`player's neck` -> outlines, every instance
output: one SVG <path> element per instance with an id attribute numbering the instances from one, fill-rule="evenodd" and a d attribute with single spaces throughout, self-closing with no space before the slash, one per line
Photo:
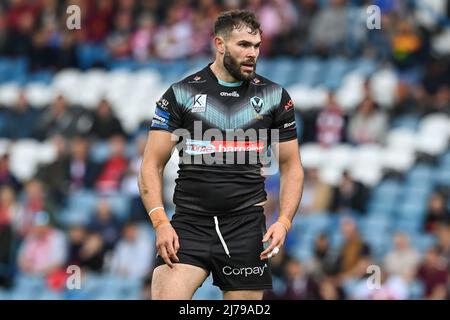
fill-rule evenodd
<path id="1" fill-rule="evenodd" d="M 239 80 L 235 78 L 222 66 L 216 61 L 213 62 L 210 67 L 217 79 L 223 82 L 232 83 L 239 82 Z"/>

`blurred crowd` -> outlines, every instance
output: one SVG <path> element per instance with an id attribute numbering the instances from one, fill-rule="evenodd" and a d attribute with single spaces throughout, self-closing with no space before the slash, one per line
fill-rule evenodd
<path id="1" fill-rule="evenodd" d="M 315 142 L 327 148 L 344 142 L 355 145 L 384 143 L 387 131 L 398 121 L 407 117 L 420 119 L 429 114 L 450 114 L 450 45 L 440 40 L 448 22 L 450 7 L 449 2 L 384 0 L 374 1 L 352 0 L 247 0 L 175 0 L 171 1 L 137 0 L 58 1 L 54 0 L 0 0 L 0 57 L 28 59 L 28 73 L 44 70 L 52 72 L 67 68 L 85 68 L 80 59 L 80 51 L 89 46 L 101 47 L 108 59 L 100 59 L 91 67 L 107 68 L 106 60 L 131 60 L 140 63 L 178 60 L 211 55 L 212 23 L 219 12 L 227 9 L 248 8 L 256 12 L 264 29 L 261 56 L 268 59 L 283 56 L 298 58 L 309 56 L 324 58 L 342 56 L 349 58 L 368 57 L 393 68 L 399 76 L 394 103 L 390 109 L 379 107 L 367 82 L 365 86 L 364 97 L 355 111 L 348 111 L 341 107 L 333 92 L 329 93 L 326 103 L 318 110 L 296 111 L 301 121 L 299 136 L 301 143 Z M 92 110 L 72 105 L 60 94 L 46 108 L 34 108 L 22 92 L 13 106 L 0 106 L 0 139 L 50 141 L 57 151 L 55 160 L 39 167 L 33 178 L 25 181 L 13 174 L 8 152 L 0 157 L 0 287 L 14 288 L 16 278 L 21 275 L 45 277 L 49 288 L 60 289 L 67 265 L 78 265 L 88 273 L 109 274 L 127 279 L 140 279 L 143 288 L 148 288 L 155 252 L 145 210 L 140 202 L 136 179 L 145 142 L 148 122 L 131 132 L 125 129 L 106 98 Z M 340 217 L 339 232 L 344 241 L 337 250 L 331 248 L 329 235 L 324 233 L 315 238 L 313 256 L 304 261 L 284 250 L 271 261 L 274 277 L 274 290 L 266 292 L 267 299 L 405 299 L 409 298 L 450 299 L 450 234 L 449 189 L 435 189 L 430 196 L 421 232 L 435 237 L 434 245 L 423 252 L 414 247 L 408 234 L 397 232 L 392 239 L 392 247 L 380 261 L 375 261 L 370 246 L 363 239 L 355 221 L 348 213 L 365 215 L 372 189 L 345 173 L 336 187 L 323 182 L 315 168 L 306 170 L 304 194 L 298 216 L 327 212 Z M 79 192 L 93 193 L 98 197 L 89 221 L 82 224 L 62 224 L 60 217 L 72 197 Z M 278 190 L 277 176 L 267 179 L 269 201 L 266 207 L 267 222 L 272 222 L 277 213 Z M 375 3 L 381 8 L 382 30 L 368 30 L 366 26 L 366 6 Z M 66 30 L 66 7 L 76 3 L 81 9 L 81 30 Z M 375 263 L 381 267 L 381 289 L 373 292 L 367 288 L 367 267 Z M 118 213 L 109 198 L 126 194 L 125 212 Z M 106 155 L 98 156 L 99 144 L 107 149 Z M 434 5 L 434 15 L 422 3 Z M 423 157 L 425 163 L 433 163 L 433 159 Z M 166 194 L 166 202 L 171 203 L 170 194 Z"/>

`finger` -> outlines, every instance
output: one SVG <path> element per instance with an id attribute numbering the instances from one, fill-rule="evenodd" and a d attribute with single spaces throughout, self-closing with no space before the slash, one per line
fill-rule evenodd
<path id="1" fill-rule="evenodd" d="M 173 245 L 173 241 L 167 244 L 166 247 L 168 254 L 169 258 L 174 260 L 175 262 L 179 262 L 178 257 L 176 255 Z"/>
<path id="2" fill-rule="evenodd" d="M 160 250 L 162 259 L 163 259 L 166 264 L 171 268 L 173 268 L 173 264 L 169 257 L 167 253 L 166 247 L 165 246 L 161 246 Z"/>
<path id="3" fill-rule="evenodd" d="M 177 253 L 180 247 L 179 243 L 179 239 L 178 236 L 175 236 L 173 243 L 174 247 L 175 253 Z"/>
<path id="4" fill-rule="evenodd" d="M 269 253 L 273 253 L 272 252 L 275 247 L 280 247 L 280 240 L 278 239 L 273 239 L 268 248 L 262 252 L 260 256 L 266 258 L 267 258 Z"/>
<path id="5" fill-rule="evenodd" d="M 273 233 L 273 229 L 271 228 L 269 228 L 269 229 L 264 236 L 262 242 L 267 242 L 269 240 Z"/>

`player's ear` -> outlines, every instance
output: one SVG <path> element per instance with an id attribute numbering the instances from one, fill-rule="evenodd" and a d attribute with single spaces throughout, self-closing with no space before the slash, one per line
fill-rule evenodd
<path id="1" fill-rule="evenodd" d="M 223 54 L 225 53 L 225 42 L 223 38 L 224 37 L 219 36 L 215 36 L 214 41 L 215 46 L 218 53 Z"/>

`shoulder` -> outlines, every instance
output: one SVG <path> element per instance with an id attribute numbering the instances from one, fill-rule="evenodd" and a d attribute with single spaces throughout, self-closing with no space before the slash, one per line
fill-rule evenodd
<path id="1" fill-rule="evenodd" d="M 266 87 L 275 89 L 280 90 L 284 90 L 284 88 L 280 85 L 278 83 L 274 82 L 269 79 L 258 74 L 256 74 L 256 76 L 250 81 L 250 85 L 252 86 L 259 87 Z"/>
<path id="2" fill-rule="evenodd" d="M 256 74 L 255 78 L 253 78 L 250 82 L 250 86 L 255 88 L 254 89 L 258 91 L 262 91 L 267 93 L 274 94 L 281 100 L 285 99 L 289 99 L 289 95 L 286 89 L 279 84 L 269 79 L 258 74 Z"/>
<path id="3" fill-rule="evenodd" d="M 203 69 L 188 75 L 184 77 L 184 78 L 177 82 L 172 84 L 172 87 L 177 88 L 175 87 L 190 86 L 194 86 L 203 85 L 207 83 L 207 81 L 210 81 L 207 76 L 206 71 Z"/>

